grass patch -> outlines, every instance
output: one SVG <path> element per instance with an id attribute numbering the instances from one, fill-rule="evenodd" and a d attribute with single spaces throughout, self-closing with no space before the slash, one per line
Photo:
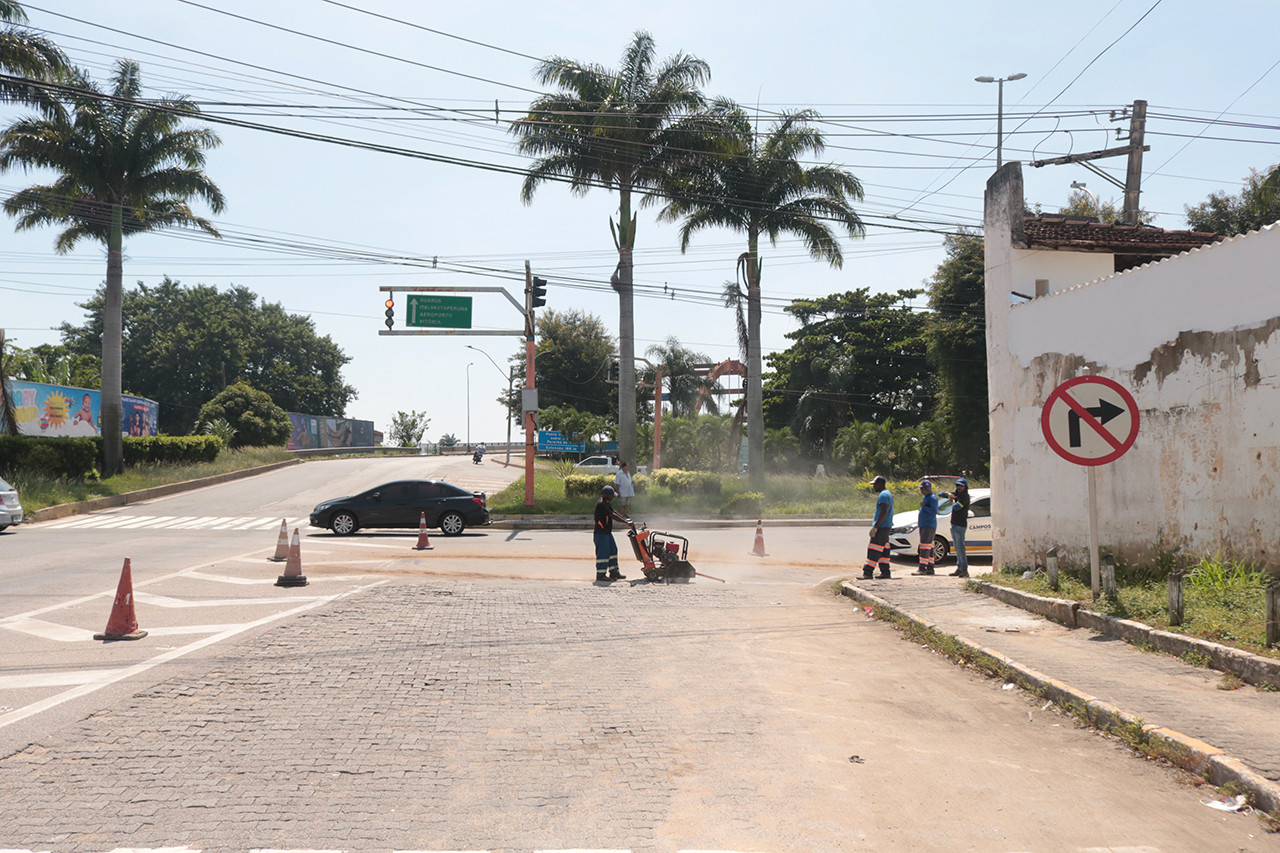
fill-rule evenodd
<path id="1" fill-rule="evenodd" d="M 630 502 L 632 515 L 682 515 L 707 517 L 754 516 L 757 505 L 763 518 L 802 516 L 820 518 L 870 518 L 874 512 L 876 494 L 862 478 L 791 475 L 768 476 L 762 494 L 752 489 L 747 476 L 723 474 L 719 495 L 677 494 L 653 482 Z M 524 478 L 520 477 L 508 487 L 488 499 L 489 510 L 498 514 L 543 514 L 590 515 L 598 498 L 594 496 L 565 497 L 561 471 L 540 461 L 535 471 L 535 508 L 527 511 L 524 505 Z M 920 500 L 916 480 L 891 483 L 898 511 L 916 508 Z"/>
<path id="2" fill-rule="evenodd" d="M 1140 569 L 1132 573 L 1133 579 L 1123 582 L 1117 577 L 1117 598 L 1093 600 L 1090 587 L 1075 570 L 1059 571 L 1059 589 L 1052 591 L 1043 572 L 1025 580 L 1020 575 L 995 572 L 986 578 L 989 582 L 1043 596 L 1078 601 L 1084 608 L 1120 618 L 1132 619 L 1157 628 L 1235 647 L 1260 655 L 1280 659 L 1280 649 L 1267 649 L 1265 642 L 1265 592 L 1268 575 L 1244 561 L 1205 557 L 1191 565 L 1184 582 L 1184 623 L 1177 627 L 1169 625 L 1167 580 L 1152 578 Z M 1087 578 L 1089 568 L 1084 566 L 1082 575 Z"/>
<path id="3" fill-rule="evenodd" d="M 282 448 L 242 448 L 233 450 L 225 450 L 212 462 L 181 465 L 144 465 L 127 469 L 120 475 L 96 481 L 85 481 L 43 476 L 22 471 L 7 480 L 19 491 L 24 510 L 28 513 L 51 506 L 122 494 L 133 491 L 257 467 L 293 459 L 293 455 Z"/>

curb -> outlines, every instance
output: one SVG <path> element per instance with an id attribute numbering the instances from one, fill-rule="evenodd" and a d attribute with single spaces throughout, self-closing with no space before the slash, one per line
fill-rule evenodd
<path id="1" fill-rule="evenodd" d="M 1233 786 L 1247 793 L 1251 806 L 1280 816 L 1280 786 L 1208 743 L 1168 728 L 1146 723 L 1142 719 L 966 638 L 945 633 L 934 624 L 846 581 L 841 581 L 841 595 L 873 606 L 911 624 L 929 640 L 947 638 L 963 647 L 975 657 L 988 659 L 997 665 L 987 667 L 1026 690 L 1046 699 L 1085 722 L 1091 727 L 1117 736 L 1138 751 L 1161 758 L 1218 786 Z"/>
<path id="2" fill-rule="evenodd" d="M 28 514 L 23 523 L 55 520 L 83 513 L 127 505 L 209 486 L 225 483 L 290 466 L 302 464 L 302 460 L 294 459 L 262 466 L 129 492 L 121 494 L 47 507 Z"/>
<path id="3" fill-rule="evenodd" d="M 1102 614 L 1083 608 L 1079 602 L 1045 597 L 983 581 L 973 581 L 968 584 L 969 588 L 1011 605 L 1045 617 L 1071 628 L 1084 628 L 1137 645 L 1148 645 L 1163 653 L 1178 657 L 1194 654 L 1208 659 L 1212 668 L 1233 674 L 1249 684 L 1266 685 L 1280 689 L 1280 661 L 1224 645 L 1152 627 L 1143 623 Z"/>

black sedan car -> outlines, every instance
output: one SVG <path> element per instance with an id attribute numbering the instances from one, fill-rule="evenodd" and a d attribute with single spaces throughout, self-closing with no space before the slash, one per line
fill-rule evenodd
<path id="1" fill-rule="evenodd" d="M 361 528 L 417 528 L 424 513 L 427 527 L 438 527 L 447 536 L 460 535 L 466 527 L 488 524 L 490 520 L 484 493 L 468 491 L 445 481 L 420 479 L 388 482 L 357 495 L 337 498 L 317 504 L 310 515 L 310 526 L 333 530 L 336 535 L 347 536 Z"/>

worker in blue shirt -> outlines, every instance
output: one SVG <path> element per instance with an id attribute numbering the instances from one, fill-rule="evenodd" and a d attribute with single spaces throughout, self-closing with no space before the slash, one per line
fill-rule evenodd
<path id="1" fill-rule="evenodd" d="M 872 482 L 872 489 L 879 490 L 875 513 L 870 531 L 870 541 L 862 575 L 864 579 L 873 579 L 876 567 L 879 566 L 879 578 L 886 579 L 891 578 L 890 565 L 890 551 L 888 541 L 893 523 L 893 495 L 886 487 L 888 481 L 882 476 L 876 476 Z"/>
<path id="2" fill-rule="evenodd" d="M 932 491 L 932 483 L 927 479 L 922 479 L 919 485 L 922 496 L 917 522 L 919 541 L 918 557 L 919 565 L 915 575 L 931 576 L 935 574 L 934 542 L 937 526 L 938 498 Z"/>

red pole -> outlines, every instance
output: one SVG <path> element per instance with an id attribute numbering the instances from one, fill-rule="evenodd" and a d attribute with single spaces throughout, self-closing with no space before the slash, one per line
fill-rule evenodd
<path id="1" fill-rule="evenodd" d="M 532 280 L 530 264 L 526 260 L 526 380 L 525 384 L 528 389 L 535 389 L 535 333 L 532 304 Z M 535 412 L 524 412 L 526 437 L 525 448 L 525 507 L 535 507 L 534 488 L 534 466 L 536 447 L 534 430 L 535 426 Z"/>

